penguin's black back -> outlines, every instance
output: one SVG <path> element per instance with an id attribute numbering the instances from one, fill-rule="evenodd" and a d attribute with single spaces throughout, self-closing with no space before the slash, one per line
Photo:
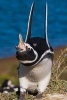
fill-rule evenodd
<path id="1" fill-rule="evenodd" d="M 48 50 L 51 49 L 49 50 L 53 52 L 53 50 L 51 46 L 50 45 L 50 49 L 48 46 L 46 42 L 46 39 L 44 39 L 40 37 L 35 37 L 31 38 L 27 41 L 28 45 L 29 43 L 31 47 L 38 53 L 38 57 L 36 61 L 32 63 L 28 64 L 28 63 L 24 65 L 29 66 L 36 64 L 44 53 Z M 45 55 L 45 57 L 46 57 L 46 56 Z M 42 59 L 41 58 L 41 60 L 42 60 Z"/>
<path id="2" fill-rule="evenodd" d="M 46 39 L 44 39 L 40 37 L 33 37 L 35 38 L 30 38 L 27 43 L 31 45 L 34 49 L 36 51 L 37 51 L 39 57 L 43 55 L 42 54 L 46 52 L 48 49 L 49 51 L 49 48 L 46 42 Z M 53 51 L 52 47 L 50 45 L 50 50 Z"/>

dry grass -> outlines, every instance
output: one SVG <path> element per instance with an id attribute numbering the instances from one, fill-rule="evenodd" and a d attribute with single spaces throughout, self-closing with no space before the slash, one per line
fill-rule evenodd
<path id="1" fill-rule="evenodd" d="M 0 100 L 18 100 L 18 99 L 15 93 L 11 93 L 7 94 L 1 93 L 0 96 Z"/>
<path id="2" fill-rule="evenodd" d="M 47 93 L 53 93 L 57 92 L 58 93 L 62 93 L 67 92 L 67 81 L 63 80 L 60 79 L 61 75 L 66 71 L 67 71 L 67 48 L 62 51 L 61 52 L 59 56 L 58 54 L 58 57 L 56 61 L 54 63 L 52 69 L 52 75 L 50 83 L 47 90 Z"/>

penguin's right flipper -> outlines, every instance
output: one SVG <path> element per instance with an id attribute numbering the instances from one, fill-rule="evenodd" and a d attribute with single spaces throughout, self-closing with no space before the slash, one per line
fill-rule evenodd
<path id="1" fill-rule="evenodd" d="M 49 48 L 50 48 L 49 41 L 48 40 L 47 29 L 47 23 L 48 11 L 48 6 L 46 1 L 46 14 L 45 25 L 45 32 L 44 33 L 46 38 L 46 42 Z"/>
<path id="2" fill-rule="evenodd" d="M 33 14 L 34 6 L 35 3 L 33 2 L 31 6 L 29 17 L 28 24 L 27 32 L 25 42 L 27 42 L 31 35 L 31 30 L 32 22 L 32 18 Z"/>

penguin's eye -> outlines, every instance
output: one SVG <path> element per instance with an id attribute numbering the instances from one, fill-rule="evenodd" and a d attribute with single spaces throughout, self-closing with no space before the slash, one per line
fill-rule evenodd
<path id="1" fill-rule="evenodd" d="M 28 51 L 32 51 L 30 50 L 32 49 L 26 46 L 26 48 Z"/>
<path id="2" fill-rule="evenodd" d="M 33 46 L 37 46 L 37 43 L 33 43 Z"/>

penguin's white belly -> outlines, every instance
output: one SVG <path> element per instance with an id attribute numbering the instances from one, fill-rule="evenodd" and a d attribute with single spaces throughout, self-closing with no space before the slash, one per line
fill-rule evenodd
<path id="1" fill-rule="evenodd" d="M 35 67 L 32 66 L 32 67 L 26 67 L 26 66 L 22 66 L 20 65 L 20 68 L 19 68 L 19 81 L 20 81 L 20 86 L 25 88 L 29 88 L 29 89 L 34 91 L 37 87 L 38 84 L 43 80 L 44 82 L 43 82 L 45 84 L 45 83 L 48 84 L 49 81 L 50 80 L 50 76 L 51 76 L 51 67 L 52 67 L 52 62 L 51 59 L 48 59 L 48 58 L 45 59 L 35 66 Z M 46 82 L 47 82 L 47 83 Z"/>
<path id="2" fill-rule="evenodd" d="M 34 82 L 38 82 L 42 80 L 42 79 L 46 77 L 46 74 L 47 76 L 49 72 L 50 72 L 52 64 L 52 62 L 49 58 L 49 61 L 47 57 L 46 59 L 42 61 L 37 65 L 36 66 L 36 67 L 31 70 L 28 74 L 27 76 L 26 74 L 26 78 L 30 80 L 28 81 Z"/>

